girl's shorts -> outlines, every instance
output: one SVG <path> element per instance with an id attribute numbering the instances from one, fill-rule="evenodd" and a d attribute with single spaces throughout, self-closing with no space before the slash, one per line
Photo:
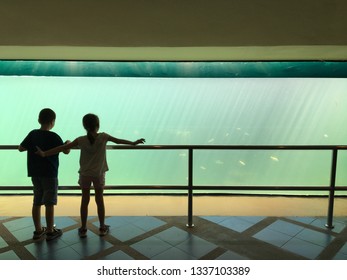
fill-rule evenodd
<path id="1" fill-rule="evenodd" d="M 81 188 L 91 188 L 92 183 L 94 188 L 94 189 L 103 188 L 105 185 L 105 174 L 102 175 L 98 177 L 80 175 L 79 180 L 78 182 Z"/>

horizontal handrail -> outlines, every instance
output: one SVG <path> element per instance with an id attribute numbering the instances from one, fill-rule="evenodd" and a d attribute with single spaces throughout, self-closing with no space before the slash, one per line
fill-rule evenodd
<path id="1" fill-rule="evenodd" d="M 132 186 L 110 186 L 114 189 L 176 189 L 188 190 L 188 226 L 193 226 L 192 218 L 193 216 L 193 190 L 209 190 L 213 187 L 213 190 L 272 190 L 276 191 L 283 190 L 306 190 L 315 191 L 324 190 L 329 191 L 329 201 L 326 227 L 333 228 L 332 222 L 333 218 L 333 211 L 336 186 L 335 187 L 337 164 L 337 160 L 338 150 L 347 150 L 347 145 L 140 145 L 136 146 L 122 145 L 108 145 L 106 149 L 120 150 L 124 150 L 128 149 L 135 150 L 188 150 L 188 186 Z M 193 151 L 195 150 L 330 150 L 332 154 L 330 180 L 330 185 L 321 187 L 315 186 L 306 186 L 302 187 L 294 186 L 227 186 L 221 187 L 213 186 L 193 186 Z M 0 150 L 13 150 L 18 149 L 18 145 L 0 145 Z M 29 189 L 25 187 L 12 187 L 0 186 L 0 190 L 18 190 Z M 347 187 L 339 187 L 338 190 L 347 190 Z"/>
<path id="2" fill-rule="evenodd" d="M 194 185 L 194 190 L 210 190 L 210 189 L 223 191 L 234 190 L 243 190 L 247 191 L 251 190 L 268 191 L 272 190 L 275 191 L 326 191 L 330 190 L 330 186 L 307 186 L 303 185 L 301 186 L 297 185 L 293 186 L 279 186 L 257 185 L 251 186 L 247 185 L 237 186 L 200 185 Z M 187 190 L 187 185 L 156 185 L 152 184 L 150 185 L 107 185 L 104 189 L 115 190 Z M 31 190 L 33 186 L 0 186 L 0 190 Z M 63 186 L 59 186 L 59 189 L 66 190 L 80 190 L 80 187 L 76 185 L 65 185 Z M 335 190 L 347 190 L 347 186 L 338 186 Z"/>
<path id="3" fill-rule="evenodd" d="M 338 150 L 347 150 L 347 145 L 139 145 L 135 146 L 127 145 L 107 145 L 107 150 L 331 150 L 329 151 Z M 202 186 L 194 185 L 194 190 L 208 190 L 213 187 L 214 190 L 226 191 L 235 190 L 260 190 L 264 191 L 268 190 L 281 191 L 325 191 L 330 190 L 330 186 L 281 186 L 269 186 L 265 185 L 247 186 L 244 185 L 240 186 L 214 186 L 204 185 Z M 158 189 L 175 190 L 186 190 L 188 185 L 179 185 L 175 186 L 167 185 L 108 185 L 106 189 L 119 190 L 129 190 L 133 189 L 142 190 L 154 190 Z M 0 186 L 0 190 L 25 190 L 31 186 Z M 18 150 L 18 145 L 0 145 L 0 150 Z M 62 186 L 59 188 L 66 190 L 78 190 L 79 186 Z M 347 186 L 339 186 L 337 190 L 347 190 Z M 78 150 L 79 148 L 75 146 L 74 150 Z"/>
<path id="4" fill-rule="evenodd" d="M 347 150 L 347 145 L 139 145 L 135 146 L 127 145 L 107 145 L 107 149 L 138 149 L 142 150 L 153 149 L 161 149 L 168 150 L 172 149 L 176 150 L 180 149 L 209 150 L 245 150 L 331 150 L 335 149 L 340 150 Z M 14 150 L 18 149 L 18 145 L 0 145 L 0 150 Z M 80 149 L 78 148 L 72 148 L 75 149 Z"/>

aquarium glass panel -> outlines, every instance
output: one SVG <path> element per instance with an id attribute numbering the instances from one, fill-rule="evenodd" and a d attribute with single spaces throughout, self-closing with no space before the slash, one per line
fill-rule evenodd
<path id="1" fill-rule="evenodd" d="M 77 137 L 85 134 L 82 124 L 82 117 L 89 112 L 99 115 L 101 124 L 100 131 L 108 133 L 118 138 L 133 140 L 144 137 L 148 145 L 342 145 L 347 143 L 347 78 L 284 78 L 249 77 L 245 78 L 152 77 L 106 77 L 18 76 L 0 76 L 0 91 L 1 99 L 0 122 L 1 128 L 0 145 L 18 145 L 30 130 L 40 127 L 37 121 L 39 111 L 46 107 L 52 108 L 58 116 L 53 130 L 65 140 L 73 140 Z M 216 151 L 205 150 L 194 152 L 194 184 L 219 186 L 266 185 L 291 185 L 324 186 L 329 184 L 331 153 L 327 151 L 260 151 L 250 150 Z M 106 177 L 108 185 L 187 185 L 188 176 L 187 172 L 188 150 L 108 150 L 109 171 Z M 30 186 L 31 182 L 26 176 L 26 154 L 13 150 L 0 150 L 1 161 L 0 170 L 0 186 Z M 59 175 L 60 185 L 77 186 L 79 158 L 79 150 L 74 150 L 68 155 L 61 154 Z M 346 153 L 341 153 L 338 163 L 338 185 L 346 185 L 347 181 L 345 169 L 347 165 Z"/>

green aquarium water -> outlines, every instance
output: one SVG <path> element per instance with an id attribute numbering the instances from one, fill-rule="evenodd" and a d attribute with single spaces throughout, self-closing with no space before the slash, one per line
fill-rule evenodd
<path id="1" fill-rule="evenodd" d="M 2 75 L 0 79 L 0 91 L 1 99 L 0 122 L 1 128 L 0 145 L 18 145 L 31 129 L 40 127 L 37 121 L 39 112 L 42 108 L 51 107 L 57 114 L 56 124 L 53 130 L 65 140 L 73 140 L 77 137 L 85 134 L 82 124 L 82 117 L 87 113 L 96 113 L 100 119 L 100 131 L 108 133 L 118 138 L 133 140 L 144 137 L 149 145 L 347 145 L 347 78 L 324 77 L 217 77 L 123 77 Z M 250 150 L 196 150 L 194 154 L 193 183 L 199 186 L 329 186 L 332 151 Z M 106 176 L 107 185 L 146 185 L 187 186 L 188 150 L 108 150 L 109 171 Z M 26 175 L 26 154 L 13 150 L 0 150 L 0 186 L 31 186 L 30 180 Z M 72 150 L 69 155 L 60 154 L 59 184 L 63 186 L 77 186 L 79 162 L 79 150 Z M 347 186 L 347 152 L 339 151 L 337 186 Z"/>

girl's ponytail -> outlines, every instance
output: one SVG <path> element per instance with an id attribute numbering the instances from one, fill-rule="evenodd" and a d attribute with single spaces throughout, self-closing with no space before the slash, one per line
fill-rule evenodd
<path id="1" fill-rule="evenodd" d="M 87 132 L 87 136 L 89 141 L 91 145 L 93 145 L 95 141 L 95 139 L 91 133 L 89 132 Z"/>
<path id="2" fill-rule="evenodd" d="M 93 145 L 96 139 L 94 137 L 92 133 L 93 132 L 97 132 L 99 128 L 99 117 L 93 114 L 88 114 L 83 117 L 83 125 L 87 132 L 87 135 L 88 139 L 92 145 Z"/>

